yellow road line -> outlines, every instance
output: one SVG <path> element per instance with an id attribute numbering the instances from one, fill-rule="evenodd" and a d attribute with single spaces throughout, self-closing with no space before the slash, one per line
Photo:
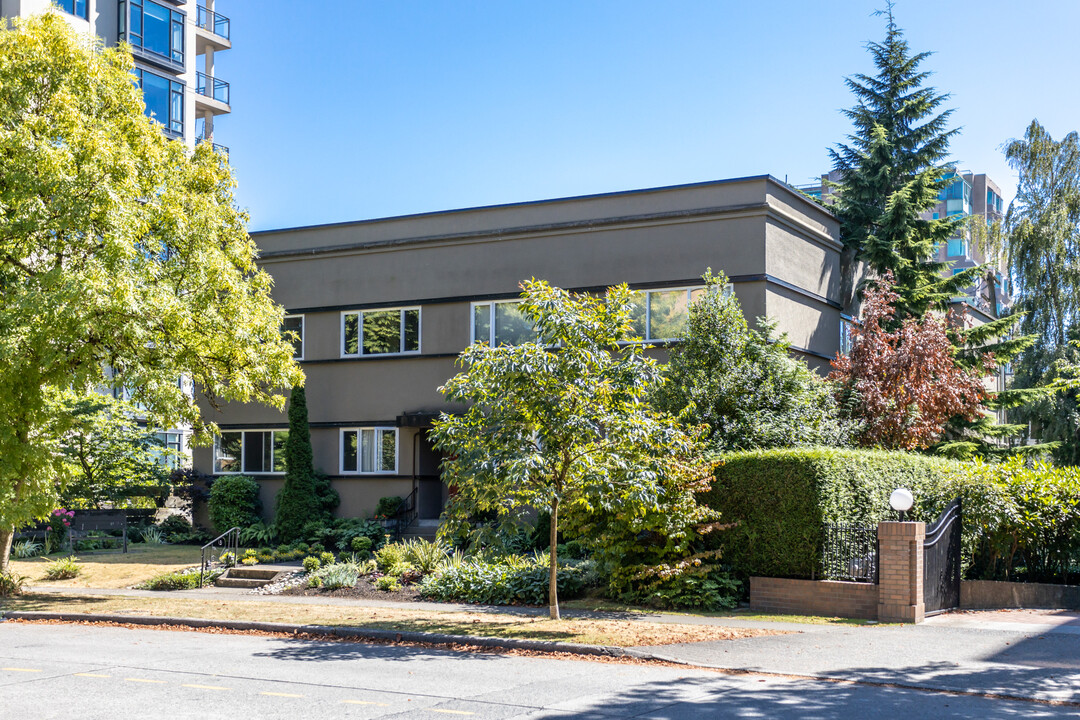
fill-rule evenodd
<path id="1" fill-rule="evenodd" d="M 304 696 L 300 694 L 281 693 L 275 692 L 260 692 L 259 694 L 261 695 L 277 697 L 300 698 L 303 698 Z"/>
<path id="2" fill-rule="evenodd" d="M 166 684 L 166 681 L 160 680 L 151 679 L 133 678 L 125 678 L 125 681 L 132 682 L 154 684 Z"/>
<path id="3" fill-rule="evenodd" d="M 445 709 L 441 709 L 429 708 L 433 712 L 448 714 L 467 715 L 471 715 L 475 714 L 474 712 L 451 710 Z"/>
<path id="4" fill-rule="evenodd" d="M 75 676 L 79 677 L 102 678 L 109 678 L 112 676 L 103 674 L 83 673 L 74 673 Z"/>
<path id="5" fill-rule="evenodd" d="M 367 701 L 349 700 L 342 700 L 343 703 L 348 704 L 366 705 L 373 706 L 387 707 L 390 705 L 387 703 L 371 702 Z"/>
<path id="6" fill-rule="evenodd" d="M 197 689 L 213 690 L 224 691 L 230 690 L 230 688 L 219 686 L 215 686 L 195 684 L 182 684 L 182 687 Z"/>
<path id="7" fill-rule="evenodd" d="M 40 669 L 14 668 L 16 667 L 4 667 L 0 669 L 1 670 L 11 672 L 17 672 L 36 673 L 43 671 Z"/>

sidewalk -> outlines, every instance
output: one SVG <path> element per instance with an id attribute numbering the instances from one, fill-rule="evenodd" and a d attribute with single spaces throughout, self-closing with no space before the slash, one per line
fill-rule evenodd
<path id="1" fill-rule="evenodd" d="M 1080 704 L 1080 614 L 1060 611 L 1004 611 L 958 612 L 936 616 L 919 625 L 850 626 L 783 622 L 726 617 L 563 610 L 564 617 L 761 628 L 785 630 L 790 634 L 731 640 L 629 648 L 673 661 L 727 670 L 792 675 Z M 533 617 L 546 615 L 546 608 L 415 602 L 400 602 L 365 599 L 251 595 L 245 590 L 218 588 L 172 592 L 167 595 L 262 603 L 400 608 L 422 611 L 492 613 Z M 32 591 L 42 593 L 142 597 L 162 597 L 163 593 L 137 590 L 96 590 L 37 586 Z"/>

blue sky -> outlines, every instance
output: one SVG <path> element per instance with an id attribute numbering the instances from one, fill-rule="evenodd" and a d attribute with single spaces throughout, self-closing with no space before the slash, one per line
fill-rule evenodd
<path id="1" fill-rule="evenodd" d="M 885 0 L 852 0 L 744 2 L 674 0 L 417 1 L 322 0 L 300 4 L 283 0 L 220 0 L 216 9 L 231 18 L 234 49 L 217 55 L 217 75 L 232 84 L 232 114 L 216 122 L 216 141 L 230 147 L 239 203 L 250 211 L 253 231 L 765 174 L 803 184 L 830 167 L 826 150 L 850 130 L 839 110 L 853 104 L 842 78 L 857 72 L 874 72 L 864 42 L 883 37 L 884 20 L 871 14 Z M 964 128 L 952 151 L 961 168 L 990 173 L 1011 199 L 1016 181 L 998 147 L 1038 117 L 1056 138 L 1080 127 L 1079 62 L 1074 32 L 1080 25 L 1080 1 L 1042 0 L 1021 5 L 1003 0 L 897 0 L 896 15 L 914 51 L 935 50 L 925 67 L 935 72 L 932 84 L 952 96 L 955 124 Z"/>

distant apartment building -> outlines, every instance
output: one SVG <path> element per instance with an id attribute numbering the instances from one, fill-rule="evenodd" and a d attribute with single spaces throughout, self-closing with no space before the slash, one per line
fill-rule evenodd
<path id="1" fill-rule="evenodd" d="M 184 0 L 0 0 L 0 17 L 6 19 L 37 14 L 56 8 L 75 30 L 99 36 L 108 47 L 124 41 L 130 45 L 135 64 L 134 80 L 143 90 L 147 113 L 160 124 L 164 133 L 191 146 L 202 141 L 215 142 L 214 119 L 230 112 L 230 85 L 215 75 L 215 53 L 231 48 L 229 18 L 215 12 L 215 0 L 202 0 L 198 3 Z"/>
<path id="2" fill-rule="evenodd" d="M 700 290 L 705 270 L 725 271 L 749 321 L 769 315 L 788 336 L 793 352 L 823 373 L 839 348 L 840 329 L 838 221 L 825 208 L 769 176 L 253 233 L 261 252 L 258 265 L 274 277 L 273 298 L 287 309 L 286 328 L 297 333 L 296 356 L 304 369 L 315 466 L 329 474 L 343 501 L 338 513 L 349 517 L 372 512 L 380 496 L 414 497 L 420 519 L 438 518 L 449 490 L 439 478 L 440 454 L 433 448 L 428 429 L 441 411 L 453 411 L 437 389 L 460 369 L 454 361 L 470 343 L 511 344 L 532 338 L 532 328 L 516 310 L 521 281 L 535 277 L 570 290 L 598 293 L 624 282 L 638 293 L 637 330 L 661 360 L 684 331 L 689 304 Z M 213 447 L 193 449 L 194 468 L 209 474 L 241 473 L 258 478 L 268 512 L 283 479 L 287 414 L 259 404 L 232 404 L 219 411 L 204 406 L 204 415 L 222 430 Z"/>
<path id="3" fill-rule="evenodd" d="M 216 150 L 227 153 L 229 149 L 215 142 L 214 118 L 230 112 L 230 85 L 215 75 L 215 53 L 231 48 L 230 19 L 214 11 L 214 0 L 203 0 L 198 4 L 186 0 L 0 0 L 0 16 L 6 20 L 57 10 L 76 31 L 97 35 L 109 47 L 125 42 L 130 46 L 135 65 L 133 80 L 142 90 L 147 114 L 157 122 L 165 135 L 192 148 L 202 141 L 213 143 Z M 163 446 L 184 456 L 188 453 L 189 427 L 174 427 L 158 434 Z M 130 400 L 130 393 L 121 386 L 109 391 L 117 399 Z M 178 378 L 177 382 L 188 392 L 192 391 L 190 379 Z"/>

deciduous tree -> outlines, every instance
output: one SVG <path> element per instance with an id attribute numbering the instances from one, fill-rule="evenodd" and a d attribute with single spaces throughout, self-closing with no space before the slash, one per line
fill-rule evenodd
<path id="1" fill-rule="evenodd" d="M 954 348 L 948 336 L 948 320 L 930 313 L 920 319 L 908 318 L 894 329 L 888 329 L 895 317 L 895 306 L 900 294 L 891 289 L 892 276 L 887 272 L 882 283 L 866 291 L 862 326 L 853 327 L 853 346 L 850 355 L 837 355 L 829 378 L 837 383 L 841 402 L 863 424 L 858 439 L 862 445 L 907 450 L 927 448 L 939 439 L 947 422 L 957 416 L 972 420 L 978 417 L 985 390 L 982 378 L 992 366 L 992 357 L 986 355 L 982 369 L 967 368 L 956 362 Z"/>
<path id="2" fill-rule="evenodd" d="M 189 376 L 208 403 L 262 401 L 281 407 L 285 400 L 278 390 L 303 382 L 290 345 L 278 334 L 284 311 L 270 299 L 271 278 L 255 266 L 257 249 L 245 231 L 246 215 L 234 205 L 234 179 L 223 157 L 203 143 L 192 153 L 183 143 L 168 140 L 157 123 L 145 116 L 141 92 L 133 82 L 131 55 L 119 48 L 104 49 L 96 39 L 76 32 L 54 11 L 0 32 L 0 312 L 0 566 L 6 571 L 13 529 L 54 509 L 63 476 L 63 442 L 74 422 L 69 401 L 98 387 L 122 384 L 146 410 L 150 425 L 192 424 L 200 440 L 212 429 L 201 417 L 195 400 L 178 386 L 177 378 Z"/>
<path id="3" fill-rule="evenodd" d="M 647 399 L 663 381 L 661 367 L 635 342 L 632 322 L 633 296 L 626 286 L 611 287 L 605 296 L 572 295 L 541 281 L 526 281 L 520 312 L 538 328 L 536 341 L 494 348 L 478 343 L 463 352 L 458 361 L 465 369 L 439 389 L 449 400 L 467 406 L 459 415 L 442 414 L 433 431 L 436 447 L 444 452 L 443 477 L 455 490 L 446 509 L 449 532 L 478 513 L 494 513 L 504 525 L 522 524 L 533 508 L 550 511 L 550 616 L 559 618 L 557 586 L 557 535 L 560 521 L 590 525 L 600 530 L 612 529 L 623 536 L 631 525 L 631 536 L 658 534 L 657 543 L 676 555 L 686 551 L 698 528 L 713 516 L 695 503 L 694 494 L 710 485 L 712 463 L 702 459 L 706 450 L 695 432 L 686 432 L 675 419 L 653 409 Z M 618 527 L 595 521 L 600 513 L 619 519 Z M 677 572 L 680 568 L 660 569 L 656 572 Z"/>

